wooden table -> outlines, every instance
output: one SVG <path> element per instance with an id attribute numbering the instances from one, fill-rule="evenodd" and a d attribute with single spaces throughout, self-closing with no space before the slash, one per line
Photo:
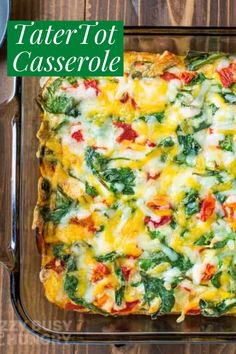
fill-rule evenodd
<path id="1" fill-rule="evenodd" d="M 12 0 L 12 19 L 38 19 L 45 20 L 54 19 L 74 20 L 117 19 L 124 20 L 126 25 L 171 25 L 214 26 L 236 26 L 236 0 L 231 0 Z M 195 354 L 218 354 L 222 353 L 229 354 L 236 353 L 236 344 L 198 345 L 135 345 L 118 348 L 113 346 L 71 346 L 50 344 L 36 338 L 27 332 L 17 320 L 12 309 L 9 297 L 9 278 L 6 270 L 0 269 L 0 296 L 2 305 L 0 309 L 0 352 L 10 354 L 36 354 L 40 353 L 61 354 L 75 353 L 79 354 L 90 353 L 96 354 L 119 353 L 139 354 L 158 353 Z M 11 89 L 11 80 L 5 77 L 5 61 L 4 50 L 1 50 L 0 61 L 0 103 L 4 101 Z"/>

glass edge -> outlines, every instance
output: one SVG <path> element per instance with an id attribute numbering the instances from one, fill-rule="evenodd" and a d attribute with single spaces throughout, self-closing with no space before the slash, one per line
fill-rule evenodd
<path id="1" fill-rule="evenodd" d="M 185 344 L 189 343 L 208 344 L 224 344 L 235 343 L 235 334 L 222 334 L 213 336 L 197 333 L 187 333 L 181 334 L 161 333 L 157 339 L 157 335 L 149 334 L 130 334 L 122 333 L 122 339 L 120 334 L 114 334 L 116 333 L 108 334 L 109 333 L 95 334 L 81 333 L 80 335 L 63 332 L 61 334 L 48 331 L 38 325 L 36 330 L 34 327 L 32 322 L 28 317 L 23 308 L 19 295 L 19 281 L 18 272 L 14 272 L 10 274 L 11 301 L 17 318 L 25 328 L 27 330 L 32 334 L 41 339 L 56 344 L 90 344 L 94 345 L 111 344 L 130 344 L 135 343 L 142 344 Z M 67 335 L 70 339 L 64 339 Z"/>
<path id="2" fill-rule="evenodd" d="M 235 334 L 226 333 L 214 334 L 213 336 L 202 333 L 185 333 L 181 334 L 177 333 L 162 333 L 157 337 L 152 334 L 130 334 L 126 333 L 122 334 L 122 339 L 120 334 L 110 334 L 106 333 L 100 334 L 90 334 L 86 333 L 78 335 L 74 333 L 70 334 L 70 338 L 66 340 L 62 338 L 63 334 L 62 335 L 54 333 L 38 326 L 37 330 L 34 328 L 32 320 L 27 315 L 20 300 L 20 270 L 18 266 L 15 271 L 10 272 L 10 295 L 12 304 L 16 317 L 29 332 L 43 340 L 60 344 L 128 344 L 135 343 L 164 344 L 177 343 L 181 344 L 188 343 L 199 343 L 210 344 L 217 343 L 221 344 L 228 343 L 235 343 Z M 161 34 L 168 35 L 172 34 L 179 35 L 223 35 L 220 31 L 224 31 L 224 35 L 236 35 L 236 28 L 209 28 L 175 27 L 146 27 L 126 26 L 124 29 L 124 35 L 157 35 Z M 22 79 L 17 77 L 16 90 L 16 96 L 21 104 L 22 83 Z M 17 259 L 19 265 L 20 259 L 20 250 L 19 229 L 18 231 L 18 235 L 14 235 L 16 243 Z M 17 194 L 20 199 L 20 185 L 19 183 Z M 22 114 L 20 120 L 20 126 L 22 121 Z M 20 154 L 20 150 L 18 150 L 18 158 Z M 106 339 L 109 335 L 110 339 Z"/>
<path id="3" fill-rule="evenodd" d="M 179 36 L 183 35 L 188 36 L 236 36 L 236 27 L 200 27 L 178 26 L 160 26 L 162 27 L 156 26 L 124 26 L 124 32 L 125 36 L 134 35 L 175 35 Z"/>

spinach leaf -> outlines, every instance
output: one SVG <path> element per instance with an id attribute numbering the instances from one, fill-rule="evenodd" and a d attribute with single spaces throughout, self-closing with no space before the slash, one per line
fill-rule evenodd
<path id="1" fill-rule="evenodd" d="M 221 284 L 220 280 L 222 273 L 220 270 L 218 273 L 217 271 L 216 275 L 215 273 L 211 280 L 212 285 L 217 288 L 220 288 Z"/>
<path id="2" fill-rule="evenodd" d="M 118 192 L 126 195 L 130 195 L 134 194 L 134 189 L 132 188 L 136 185 L 134 184 L 135 178 L 134 173 L 131 168 L 127 167 L 122 167 L 120 168 L 112 168 L 107 170 L 103 172 L 102 176 L 105 180 L 106 182 L 110 183 L 110 188 L 112 192 L 117 193 Z"/>
<path id="3" fill-rule="evenodd" d="M 110 190 L 115 193 L 121 193 L 126 195 L 130 195 L 134 194 L 133 188 L 135 185 L 135 179 L 134 172 L 128 167 L 112 168 L 108 169 L 108 163 L 112 160 L 95 151 L 92 147 L 87 147 L 85 154 L 85 160 L 87 165 L 91 170 L 93 174 L 98 176 L 101 182 Z M 109 186 L 106 184 L 109 183 Z"/>
<path id="4" fill-rule="evenodd" d="M 75 259 L 73 255 L 70 255 L 67 260 L 67 272 L 72 272 L 76 270 L 77 270 L 76 260 Z"/>
<path id="5" fill-rule="evenodd" d="M 57 79 L 53 81 L 51 85 L 47 88 L 46 92 L 40 101 L 40 103 L 44 109 L 50 113 L 59 114 L 63 113 L 71 116 L 76 117 L 79 115 L 79 111 L 78 106 L 79 106 L 79 102 L 74 99 L 74 98 L 66 96 L 65 94 L 58 94 L 57 92 L 59 89 L 63 81 L 63 78 L 57 78 Z"/>
<path id="6" fill-rule="evenodd" d="M 229 298 L 217 303 L 210 301 L 208 301 L 201 299 L 199 303 L 201 310 L 202 315 L 209 317 L 218 317 L 229 311 L 231 309 L 236 306 L 236 298 Z"/>
<path id="7" fill-rule="evenodd" d="M 214 115 L 219 108 L 213 103 L 211 105 L 210 103 L 210 107 L 211 109 L 212 115 Z"/>
<path id="8" fill-rule="evenodd" d="M 193 266 L 193 265 L 190 260 L 190 259 L 181 254 L 176 252 L 178 256 L 177 260 L 176 261 L 172 261 L 171 263 L 173 267 L 177 267 L 183 272 L 185 272 Z"/>
<path id="9" fill-rule="evenodd" d="M 144 271 L 146 271 L 151 268 L 153 268 L 157 265 L 166 262 L 170 262 L 169 258 L 162 252 L 155 252 L 157 253 L 152 253 L 147 256 L 149 257 L 140 258 L 139 260 L 139 264 L 140 268 Z"/>
<path id="10" fill-rule="evenodd" d="M 121 286 L 118 290 L 115 291 L 115 301 L 117 305 L 117 306 L 121 306 L 121 305 L 123 301 L 125 289 L 125 286 Z"/>
<path id="11" fill-rule="evenodd" d="M 222 92 L 221 95 L 225 101 L 225 102 L 234 104 L 235 102 L 236 104 L 236 95 L 232 92 L 225 92 L 227 93 Z"/>
<path id="12" fill-rule="evenodd" d="M 194 125 L 193 129 L 194 133 L 195 133 L 208 128 L 211 126 L 211 123 L 210 123 L 206 121 L 201 121 L 198 126 L 195 127 Z"/>
<path id="13" fill-rule="evenodd" d="M 219 141 L 219 145 L 223 150 L 233 152 L 233 136 L 231 135 L 226 135 L 224 139 Z"/>
<path id="14" fill-rule="evenodd" d="M 227 198 L 228 197 L 220 192 L 214 192 L 214 194 L 218 202 L 219 200 L 220 203 L 224 203 Z"/>
<path id="15" fill-rule="evenodd" d="M 201 146 L 199 144 L 194 138 L 192 134 L 189 134 L 185 135 L 178 135 L 178 141 L 179 143 L 182 147 L 182 153 L 186 156 L 190 155 L 192 156 L 196 156 L 199 152 L 201 150 Z"/>
<path id="16" fill-rule="evenodd" d="M 175 301 L 174 293 L 172 289 L 171 290 L 167 290 L 164 285 L 164 281 L 161 279 L 147 276 L 146 274 L 141 273 L 142 279 L 144 286 L 145 291 L 144 300 L 149 306 L 151 302 L 151 301 L 157 297 L 160 297 L 161 301 L 161 305 L 160 308 L 156 314 L 153 314 L 152 318 L 154 318 L 159 314 L 169 313 L 174 305 Z"/>
<path id="17" fill-rule="evenodd" d="M 67 294 L 69 297 L 70 298 L 74 297 L 74 293 L 75 293 L 78 286 L 79 282 L 76 276 L 72 275 L 70 275 L 66 274 L 64 280 L 64 289 Z"/>
<path id="18" fill-rule="evenodd" d="M 212 240 L 214 236 L 213 232 L 209 232 L 203 235 L 197 240 L 194 243 L 195 245 L 200 246 L 206 245 L 210 245 L 211 241 Z"/>
<path id="19" fill-rule="evenodd" d="M 72 85 L 78 82 L 78 77 L 74 76 L 69 76 L 64 78 Z"/>
<path id="20" fill-rule="evenodd" d="M 85 190 L 88 195 L 92 197 L 94 197 L 98 196 L 98 193 L 95 187 L 88 184 L 87 180 L 85 183 Z"/>
<path id="21" fill-rule="evenodd" d="M 109 162 L 109 159 L 96 151 L 93 147 L 87 147 L 85 151 L 85 160 L 87 165 L 91 170 L 94 175 L 100 175 L 100 173 L 106 169 Z"/>
<path id="22" fill-rule="evenodd" d="M 190 189 L 190 191 L 186 193 L 185 197 L 183 200 L 183 204 L 185 208 L 185 213 L 189 216 L 196 214 L 200 209 L 200 203 L 199 196 L 197 191 L 193 189 Z"/>
<path id="23" fill-rule="evenodd" d="M 202 73 L 198 73 L 197 76 L 192 79 L 188 84 L 188 86 L 191 86 L 202 83 L 204 81 L 207 79 L 205 75 Z"/>
<path id="24" fill-rule="evenodd" d="M 96 256 L 95 259 L 99 262 L 111 262 L 113 261 L 118 257 L 120 256 L 114 251 L 109 253 L 108 253 L 104 255 Z"/>
<path id="25" fill-rule="evenodd" d="M 53 254 L 55 258 L 59 259 L 64 260 L 65 253 L 64 252 L 64 248 L 65 244 L 63 243 L 58 243 L 54 245 L 53 246 Z"/>
<path id="26" fill-rule="evenodd" d="M 219 249 L 225 247 L 228 241 L 228 238 L 225 239 L 214 243 L 212 247 L 214 249 Z"/>
<path id="27" fill-rule="evenodd" d="M 188 69 L 193 71 L 197 70 L 202 66 L 210 63 L 221 57 L 222 57 L 223 54 L 218 52 L 214 52 L 210 53 L 199 52 L 189 51 L 185 58 L 185 62 L 186 61 L 188 65 Z"/>
<path id="28" fill-rule="evenodd" d="M 150 230 L 149 228 L 148 232 L 149 231 L 150 238 L 153 239 L 157 239 L 155 238 L 162 239 L 165 237 L 160 231 L 156 230 Z"/>
<path id="29" fill-rule="evenodd" d="M 145 121 L 146 122 L 147 122 L 152 119 L 155 119 L 157 122 L 162 123 L 164 119 L 165 115 L 165 112 L 163 111 L 161 112 L 153 113 L 151 114 L 139 117 L 139 119 L 141 119 Z"/>
<path id="30" fill-rule="evenodd" d="M 50 221 L 56 224 L 60 223 L 60 221 L 69 211 L 74 202 L 71 198 L 66 195 L 61 188 L 62 187 L 58 187 L 56 193 L 56 198 L 55 207 L 52 211 L 47 205 L 41 208 L 40 211 L 43 218 L 45 222 Z"/>
<path id="31" fill-rule="evenodd" d="M 162 139 L 160 143 L 157 145 L 160 147 L 166 147 L 164 148 L 168 147 L 171 147 L 175 145 L 175 143 L 173 139 L 171 138 L 173 137 L 167 137 L 163 139 Z"/>
<path id="32" fill-rule="evenodd" d="M 95 306 L 94 304 L 86 302 L 83 298 L 80 298 L 75 295 L 79 282 L 79 281 L 76 276 L 66 274 L 64 280 L 64 289 L 70 299 L 71 300 L 75 303 L 91 310 L 95 312 L 100 313 L 104 315 L 108 314 L 104 311 Z"/>

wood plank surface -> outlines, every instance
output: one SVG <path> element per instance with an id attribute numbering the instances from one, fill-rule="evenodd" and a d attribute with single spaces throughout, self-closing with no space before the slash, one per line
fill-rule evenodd
<path id="1" fill-rule="evenodd" d="M 12 19 L 39 19 L 43 20 L 56 19 L 70 20 L 89 19 L 117 19 L 124 20 L 126 25 L 160 25 L 217 26 L 236 26 L 236 0 L 230 0 L 12 0 Z M 1 267 L 0 272 L 0 297 L 1 301 L 0 312 L 0 353 L 15 354 L 115 354 L 123 353 L 136 354 L 168 354 L 172 353 L 181 354 L 236 354 L 236 344 L 221 344 L 213 345 L 205 344 L 193 345 L 189 344 L 183 345 L 135 345 L 120 347 L 110 346 L 71 346 L 50 344 L 39 339 L 28 333 L 18 321 L 15 316 L 10 302 L 9 291 L 9 278 L 6 270 Z M 12 84 L 11 80 L 6 78 L 5 72 L 6 68 L 5 50 L 1 50 L 0 57 L 0 104 L 10 95 Z"/>

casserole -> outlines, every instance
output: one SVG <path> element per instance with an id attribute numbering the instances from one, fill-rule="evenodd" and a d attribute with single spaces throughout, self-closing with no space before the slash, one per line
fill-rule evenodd
<path id="1" fill-rule="evenodd" d="M 38 92 L 38 78 L 25 78 L 22 83 L 22 96 L 17 90 L 16 95 L 21 101 L 21 116 L 18 120 L 16 109 L 9 109 L 9 117 L 2 122 L 7 129 L 13 129 L 12 142 L 12 165 L 13 183 L 11 187 L 11 206 L 7 205 L 8 227 L 5 231 L 4 248 L 0 259 L 11 268 L 11 296 L 16 312 L 30 330 L 44 338 L 70 343 L 131 342 L 191 341 L 234 340 L 236 332 L 236 319 L 232 317 L 213 318 L 189 317 L 181 324 L 176 324 L 176 316 L 165 316 L 154 322 L 142 315 L 122 318 L 105 318 L 100 316 L 79 314 L 71 312 L 65 312 L 52 305 L 44 298 L 41 287 L 38 281 L 38 274 L 40 267 L 40 255 L 37 254 L 34 236 L 31 230 L 32 213 L 36 200 L 36 195 L 38 175 L 38 164 L 35 156 L 38 144 L 35 138 L 39 123 L 38 118 L 39 113 L 29 97 L 36 97 Z M 162 52 L 167 49 L 178 54 L 183 54 L 189 49 L 203 51 L 216 51 L 233 52 L 236 48 L 236 29 L 224 29 L 152 28 L 126 28 L 125 48 L 129 50 L 155 52 Z M 15 99 L 8 106 L 16 107 Z M 5 151 L 10 150 L 5 145 Z"/>

